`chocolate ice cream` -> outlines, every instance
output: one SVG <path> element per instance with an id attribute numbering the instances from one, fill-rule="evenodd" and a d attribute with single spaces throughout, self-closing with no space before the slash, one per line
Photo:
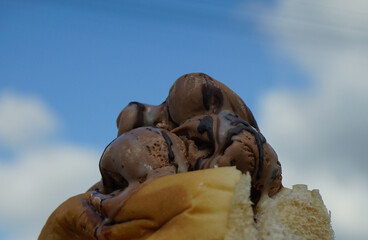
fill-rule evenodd
<path id="1" fill-rule="evenodd" d="M 238 95 L 225 85 L 218 81 L 203 73 L 194 73 L 184 75 L 177 80 L 170 89 L 168 98 L 161 104 L 157 106 L 135 102 L 131 102 L 122 110 L 117 119 L 118 135 L 137 127 L 146 126 L 155 126 L 170 130 L 178 126 L 188 119 L 201 114 L 217 114 L 222 111 L 227 110 L 233 113 L 240 118 L 246 121 L 252 126 L 258 130 L 258 125 L 250 110 Z"/>
<path id="2" fill-rule="evenodd" d="M 235 166 L 244 173 L 250 172 L 252 177 L 252 202 L 257 203 L 263 191 L 268 192 L 270 196 L 274 195 L 281 187 L 281 166 L 275 152 L 261 133 L 247 122 L 239 118 L 232 112 L 227 111 L 223 111 L 218 114 L 203 115 L 195 117 L 186 121 L 180 126 L 171 131 L 179 136 L 186 144 L 192 150 L 188 152 L 188 158 L 190 170 L 196 170 L 219 167 L 230 166 Z"/>
<path id="3" fill-rule="evenodd" d="M 218 81 L 203 73 L 194 73 L 190 74 L 187 74 L 177 79 L 171 88 L 168 97 L 166 101 L 171 119 L 176 125 L 180 125 L 188 119 L 203 114 L 217 114 L 225 110 L 232 112 L 233 114 L 246 121 L 255 128 L 258 129 L 257 124 L 250 110 L 238 95 L 225 85 Z"/>
<path id="4" fill-rule="evenodd" d="M 203 73 L 193 73 L 184 75 L 175 81 L 169 92 L 169 95 L 163 103 L 157 106 L 133 102 L 129 103 L 120 113 L 117 120 L 118 136 L 130 134 L 133 129 L 145 126 L 152 126 L 159 131 L 171 132 L 177 141 L 172 142 L 172 146 L 179 144 L 177 148 L 183 149 L 178 157 L 181 164 L 180 172 L 227 166 L 235 166 L 244 173 L 250 172 L 252 179 L 252 192 L 251 199 L 256 204 L 264 192 L 271 196 L 278 192 L 281 187 L 281 166 L 275 152 L 261 133 L 254 117 L 250 110 L 238 95 L 225 85 Z M 130 178 L 128 172 L 114 169 L 120 167 L 109 164 L 111 170 L 101 167 L 104 186 L 111 191 L 110 180 L 112 177 L 117 187 L 126 186 L 126 178 Z M 100 166 L 106 165 L 106 152 L 101 160 Z M 148 158 L 142 156 L 139 160 L 146 163 Z M 141 149 L 145 149 L 144 143 L 138 143 Z M 109 158 L 111 160 L 117 158 L 117 153 Z M 147 172 L 143 171 L 145 176 L 151 177 Z M 129 146 L 137 144 L 124 142 Z M 138 172 L 131 168 L 130 172 Z M 176 173 L 174 170 L 166 173 Z M 115 150 L 121 155 L 120 150 Z M 151 138 L 148 134 L 145 138 Z M 155 161 L 151 158 L 150 162 Z"/>
<path id="5" fill-rule="evenodd" d="M 168 175 L 212 168 L 234 166 L 243 173 L 249 172 L 251 177 L 251 200 L 255 207 L 263 195 L 273 196 L 282 188 L 281 179 L 281 167 L 276 154 L 259 130 L 257 123 L 252 113 L 239 96 L 223 84 L 202 73 L 193 73 L 182 76 L 173 84 L 165 101 L 161 104 L 156 106 L 137 102 L 131 102 L 122 110 L 117 119 L 118 135 L 106 148 L 102 155 L 99 165 L 102 179 L 89 189 L 91 195 L 88 201 L 88 208 L 99 214 L 89 214 L 85 212 L 87 221 L 93 225 L 94 236 L 99 239 L 102 231 L 115 222 L 118 213 L 124 212 L 125 202 L 142 188 L 150 180 Z"/>
<path id="6" fill-rule="evenodd" d="M 181 139 L 174 134 L 166 130 L 153 127 L 139 127 L 119 136 L 107 146 L 100 160 L 100 169 L 102 177 L 103 187 L 99 192 L 106 193 L 110 193 L 115 190 L 120 189 L 124 189 L 130 185 L 140 184 L 151 178 L 181 172 L 186 172 L 188 168 L 185 153 L 185 146 Z"/>
<path id="7" fill-rule="evenodd" d="M 234 239 L 284 239 L 286 235 L 293 239 L 333 239 L 333 232 L 330 226 L 330 217 L 318 193 L 299 188 L 293 190 L 282 187 L 281 167 L 277 155 L 261 132 L 253 115 L 241 98 L 226 86 L 203 73 L 193 73 L 182 76 L 173 84 L 165 101 L 157 106 L 135 102 L 131 102 L 122 110 L 117 119 L 118 135 L 106 148 L 101 157 L 99 165 L 102 179 L 85 193 L 76 195 L 63 203 L 51 214 L 39 236 L 39 240 L 88 239 L 140 239 L 144 240 L 163 239 Z"/>

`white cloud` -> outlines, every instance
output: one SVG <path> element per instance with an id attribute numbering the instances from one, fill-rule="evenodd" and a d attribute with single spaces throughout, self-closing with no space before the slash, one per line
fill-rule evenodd
<path id="1" fill-rule="evenodd" d="M 284 184 L 288 186 L 298 183 L 305 183 L 314 188 L 319 188 L 327 206 L 332 211 L 332 221 L 336 234 L 336 239 L 365 239 L 368 234 L 367 222 L 368 209 L 365 202 L 368 197 L 368 177 L 366 173 L 368 166 L 368 147 L 366 139 L 368 139 L 368 112 L 366 104 L 368 100 L 368 32 L 368 1 L 320 0 L 283 0 L 278 2 L 271 8 L 258 7 L 252 14 L 260 20 L 262 26 L 275 41 L 278 54 L 286 54 L 311 78 L 310 86 L 303 91 L 290 89 L 273 90 L 262 100 L 260 122 L 260 126 L 264 134 L 277 151 L 283 167 Z"/>
<path id="2" fill-rule="evenodd" d="M 57 118 L 45 104 L 39 99 L 33 96 L 24 96 L 10 92 L 0 92 L 0 144 L 10 147 L 15 146 L 21 143 L 32 142 L 31 139 L 45 137 L 45 135 L 54 133 L 58 129 L 59 125 Z"/>
<path id="3" fill-rule="evenodd" d="M 13 94 L 0 97 L 0 109 L 8 114 L 0 119 L 1 138 L 0 147 L 7 148 L 13 155 L 11 161 L 4 159 L 0 162 L 0 188 L 4 190 L 0 208 L 0 225 L 5 226 L 8 230 L 11 239 L 36 239 L 42 227 L 51 213 L 57 206 L 70 197 L 85 191 L 100 178 L 98 167 L 99 154 L 95 150 L 65 143 L 52 142 L 49 135 L 57 129 L 57 119 L 40 99 Z M 37 137 L 42 141 L 31 141 Z"/>

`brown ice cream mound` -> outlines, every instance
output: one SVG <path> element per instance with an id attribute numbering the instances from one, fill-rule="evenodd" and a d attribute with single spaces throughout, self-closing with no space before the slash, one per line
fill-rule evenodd
<path id="1" fill-rule="evenodd" d="M 99 191 L 106 194 L 118 189 L 124 189 L 130 185 L 140 184 L 149 179 L 159 176 L 171 174 L 179 172 L 186 172 L 188 167 L 184 155 L 185 147 L 180 138 L 166 130 L 152 127 L 141 127 L 132 130 L 118 137 L 107 146 L 100 160 L 100 169 L 104 188 Z"/>
<path id="2" fill-rule="evenodd" d="M 304 185 L 297 185 L 290 189 L 282 187 L 281 166 L 276 153 L 261 132 L 252 113 L 239 96 L 226 86 L 207 75 L 202 73 L 191 73 L 181 77 L 173 84 L 165 101 L 157 106 L 132 101 L 122 110 L 117 119 L 118 135 L 106 148 L 101 157 L 99 164 L 102 179 L 85 193 L 74 196 L 60 205 L 49 217 L 39 236 L 39 240 L 90 239 L 139 239 L 143 240 L 186 239 L 250 240 L 333 239 L 333 231 L 330 224 L 330 216 L 317 190 L 309 191 Z"/>
<path id="3" fill-rule="evenodd" d="M 165 167 L 165 171 L 161 171 L 157 176 L 189 171 L 226 166 L 235 166 L 244 173 L 250 172 L 252 179 L 251 199 L 254 203 L 258 202 L 261 196 L 265 193 L 272 196 L 281 189 L 281 166 L 275 152 L 261 133 L 254 117 L 250 110 L 238 95 L 225 85 L 203 73 L 194 73 L 184 75 L 177 79 L 170 89 L 169 94 L 165 101 L 157 106 L 135 102 L 131 102 L 122 110 L 117 119 L 118 138 L 105 150 L 117 152 L 113 155 L 105 153 L 101 159 L 100 166 L 104 188 L 107 192 L 131 185 L 131 179 L 141 179 L 137 182 L 142 183 L 147 177 L 151 177 L 148 169 L 159 169 L 158 162 L 162 162 L 162 157 L 147 156 L 147 149 L 151 149 L 145 142 L 134 140 L 126 135 L 137 135 L 136 129 L 146 126 L 151 126 L 151 131 L 140 130 L 139 135 L 147 141 L 154 140 L 160 142 L 163 148 L 160 156 L 170 156 L 180 165 L 180 169 L 168 168 L 167 162 L 171 159 L 166 159 L 161 167 Z M 111 161 L 121 162 L 126 160 L 136 164 L 123 170 L 111 163 Z M 138 155 L 129 155 L 132 148 L 142 149 Z M 115 151 L 116 141 L 120 142 L 121 147 Z M 171 148 L 181 149 L 180 153 L 173 152 Z M 159 132 L 166 133 L 153 136 L 151 132 Z M 123 136 L 123 141 L 119 139 Z"/>

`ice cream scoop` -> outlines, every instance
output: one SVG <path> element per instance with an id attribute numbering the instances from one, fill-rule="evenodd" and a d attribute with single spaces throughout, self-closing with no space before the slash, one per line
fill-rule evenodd
<path id="1" fill-rule="evenodd" d="M 145 126 L 156 126 L 165 129 L 170 130 L 178 126 L 188 119 L 198 115 L 207 114 L 218 113 L 225 110 L 233 112 L 238 117 L 246 121 L 258 131 L 258 125 L 252 113 L 243 101 L 238 95 L 225 85 L 204 73 L 192 73 L 186 74 L 177 79 L 170 89 L 169 94 L 165 101 L 161 104 L 156 106 L 137 102 L 130 102 L 120 113 L 117 119 L 118 136 L 134 128 Z"/>
<path id="2" fill-rule="evenodd" d="M 269 196 L 273 195 L 282 187 L 281 180 L 281 167 L 277 155 L 261 133 L 247 122 L 237 117 L 233 112 L 227 111 L 223 111 L 217 114 L 202 115 L 189 119 L 178 127 L 172 130 L 173 133 L 181 137 L 186 144 L 191 146 L 188 152 L 188 158 L 191 171 L 192 170 L 229 166 L 235 166 L 244 173 L 249 172 L 252 177 L 252 194 L 251 198 L 254 203 L 257 203 L 262 194 L 267 192 Z"/>
<path id="3" fill-rule="evenodd" d="M 166 102 L 171 119 L 178 125 L 182 124 L 186 120 L 198 115 L 207 114 L 217 114 L 225 110 L 232 112 L 233 114 L 246 121 L 252 126 L 258 130 L 258 126 L 256 121 L 250 110 L 238 95 L 225 85 L 222 83 L 203 73 L 192 73 L 181 76 L 179 79 L 178 78 L 171 88 Z"/>
<path id="4" fill-rule="evenodd" d="M 102 179 L 86 192 L 71 198 L 58 207 L 49 218 L 40 234 L 39 240 L 84 239 L 140 239 L 144 240 L 181 239 L 210 239 L 227 240 L 250 239 L 333 239 L 333 232 L 330 225 L 330 217 L 318 193 L 302 187 L 287 189 L 282 186 L 281 166 L 276 153 L 261 132 L 253 115 L 249 109 L 237 94 L 223 84 L 203 73 L 185 74 L 174 82 L 165 101 L 157 106 L 131 101 L 120 113 L 117 119 L 118 135 L 106 148 L 101 157 L 99 165 Z"/>
<path id="5" fill-rule="evenodd" d="M 120 113 L 116 121 L 118 129 L 118 136 L 132 129 L 137 128 L 143 126 L 156 126 L 160 128 L 169 130 L 173 128 L 173 122 L 169 118 L 167 109 L 166 102 L 156 106 L 154 105 L 144 104 L 137 102 L 130 102 Z"/>
<path id="6" fill-rule="evenodd" d="M 281 180 L 281 166 L 275 152 L 261 133 L 253 114 L 240 97 L 224 84 L 203 73 L 190 73 L 182 76 L 176 80 L 170 89 L 169 94 L 165 101 L 157 106 L 135 102 L 131 102 L 122 110 L 117 119 L 118 135 L 127 134 L 133 129 L 145 126 L 154 126 L 159 129 L 165 129 L 178 136 L 185 144 L 186 153 L 183 161 L 188 167 L 188 171 L 225 166 L 235 166 L 244 173 L 250 172 L 252 179 L 252 200 L 256 205 L 262 194 L 274 195 L 282 187 Z M 120 176 L 113 177 L 117 183 L 124 185 L 125 174 L 130 174 L 125 171 L 119 171 Z M 103 175 L 105 182 L 109 183 L 109 178 Z M 130 172 L 137 172 L 136 168 L 130 170 Z"/>
<path id="7" fill-rule="evenodd" d="M 127 186 L 142 183 L 148 179 L 158 176 L 162 176 L 179 172 L 186 172 L 188 168 L 185 156 L 185 147 L 180 138 L 166 130 L 152 127 L 140 127 L 121 135 L 111 142 L 106 148 L 100 160 L 100 170 L 102 177 L 102 181 L 104 189 L 103 193 L 109 193 L 117 189 L 124 190 Z"/>

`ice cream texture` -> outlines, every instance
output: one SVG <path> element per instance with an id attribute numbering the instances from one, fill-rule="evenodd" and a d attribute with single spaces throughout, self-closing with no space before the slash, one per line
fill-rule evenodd
<path id="1" fill-rule="evenodd" d="M 208 169 L 227 167 L 236 168 L 239 173 L 249 174 L 251 179 L 250 196 L 254 209 L 263 196 L 272 197 L 282 189 L 281 166 L 276 153 L 261 132 L 251 111 L 239 96 L 224 84 L 203 73 L 193 73 L 184 75 L 177 79 L 170 89 L 168 96 L 162 104 L 156 106 L 137 102 L 130 102 L 119 114 L 117 120 L 118 135 L 105 149 L 100 159 L 99 166 L 102 178 L 85 193 L 72 198 L 62 205 L 51 217 L 57 218 L 59 214 L 76 214 L 84 219 L 86 223 L 82 229 L 89 233 L 93 232 L 95 237 L 99 239 L 105 239 L 107 229 L 115 223 L 119 217 L 139 210 L 125 210 L 131 196 L 136 196 L 147 189 L 147 183 L 160 179 L 164 176 L 175 175 L 188 182 L 191 176 L 179 173 L 198 172 Z M 74 217 L 69 217 L 64 226 L 52 227 L 56 229 L 75 224 Z M 172 188 L 173 195 L 180 194 L 171 198 L 176 198 L 182 193 Z M 226 170 L 227 178 L 234 172 Z M 222 179 L 216 179 L 216 184 L 221 185 Z M 167 193 L 162 193 L 160 197 L 166 199 Z M 40 240 L 46 234 L 44 230 L 41 234 Z M 181 181 L 171 177 L 173 182 Z"/>
<path id="2" fill-rule="evenodd" d="M 100 162 L 100 168 L 102 180 L 96 189 L 99 193 L 107 194 L 143 183 L 147 179 L 172 174 L 202 169 L 229 166 L 236 166 L 242 173 L 250 172 L 252 179 L 251 198 L 254 203 L 258 202 L 263 193 L 272 196 L 281 189 L 281 166 L 278 160 L 277 155 L 261 133 L 252 112 L 238 95 L 222 83 L 203 73 L 190 73 L 182 76 L 173 84 L 165 101 L 157 106 L 135 102 L 131 102 L 122 110 L 117 119 L 118 137 L 108 145 L 102 156 Z"/>

